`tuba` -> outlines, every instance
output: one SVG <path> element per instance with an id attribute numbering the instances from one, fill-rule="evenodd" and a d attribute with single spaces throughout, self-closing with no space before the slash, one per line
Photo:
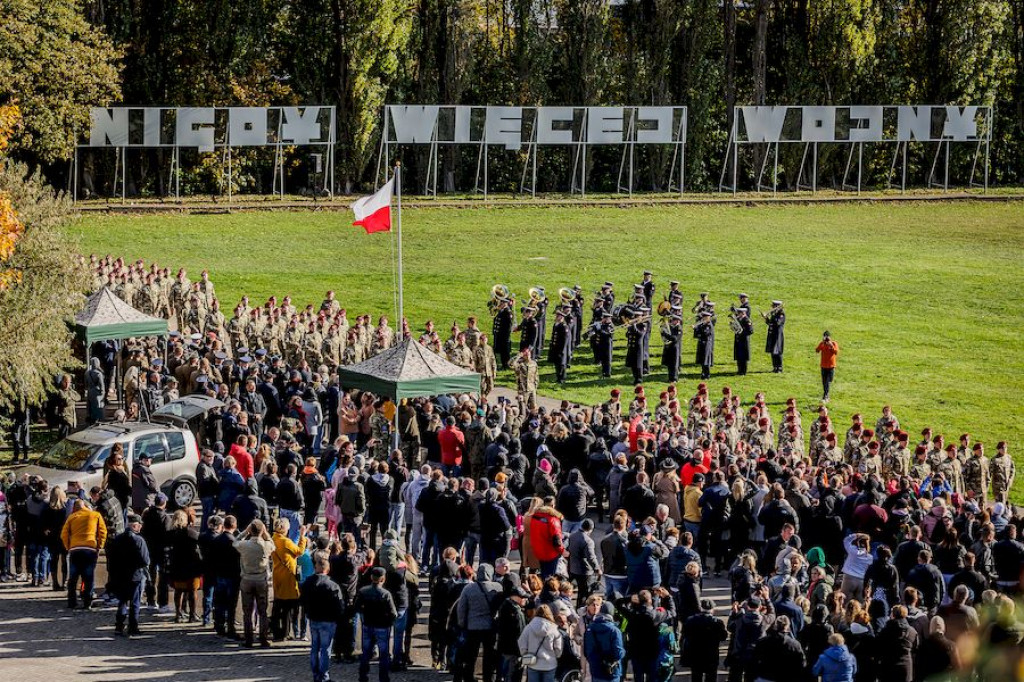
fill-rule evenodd
<path id="1" fill-rule="evenodd" d="M 528 290 L 528 294 L 530 301 L 530 305 L 535 305 L 539 302 L 544 299 L 544 289 L 541 287 L 532 287 Z"/>
<path id="2" fill-rule="evenodd" d="M 575 299 L 575 293 L 572 289 L 565 287 L 559 288 L 559 296 L 561 301 L 564 305 L 568 305 L 572 303 Z"/>
<path id="3" fill-rule="evenodd" d="M 491 290 L 491 297 L 488 303 L 488 308 L 492 316 L 496 314 L 501 303 L 514 300 L 514 296 L 510 292 L 508 286 L 501 284 L 495 284 Z"/>
<path id="4" fill-rule="evenodd" d="M 657 311 L 658 315 L 664 318 L 670 314 L 672 305 L 669 300 L 664 300 L 657 305 Z"/>

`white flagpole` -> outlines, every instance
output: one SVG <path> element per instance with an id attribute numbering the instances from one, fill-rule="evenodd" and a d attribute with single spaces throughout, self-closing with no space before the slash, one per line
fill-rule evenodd
<path id="1" fill-rule="evenodd" d="M 398 272 L 398 319 L 396 324 L 400 334 L 404 317 L 403 292 L 403 273 L 402 250 L 402 221 L 401 198 L 401 172 L 400 161 L 395 162 L 394 176 L 397 200 L 397 236 L 398 250 L 397 254 Z"/>
<path id="2" fill-rule="evenodd" d="M 401 174 L 400 161 L 395 161 L 394 178 L 397 201 L 397 241 L 398 245 L 397 252 L 398 284 L 398 319 L 396 323 L 396 335 L 401 335 L 403 326 L 404 314 L 403 287 L 402 246 L 401 217 Z M 401 438 L 399 426 L 400 401 L 396 396 L 395 405 L 395 410 L 393 446 L 396 450 L 400 446 Z M 405 341 L 401 338 L 400 342 Z"/>

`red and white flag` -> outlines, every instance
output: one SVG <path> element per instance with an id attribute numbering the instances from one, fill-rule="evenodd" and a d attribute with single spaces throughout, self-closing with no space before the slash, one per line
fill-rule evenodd
<path id="1" fill-rule="evenodd" d="M 368 234 L 391 230 L 391 214 L 390 210 L 394 184 L 394 177 L 379 189 L 375 194 L 358 199 L 351 206 L 356 218 L 352 225 L 362 226 Z"/>

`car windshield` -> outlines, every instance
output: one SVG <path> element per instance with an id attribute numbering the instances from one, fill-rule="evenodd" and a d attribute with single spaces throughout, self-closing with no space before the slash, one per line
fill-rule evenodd
<path id="1" fill-rule="evenodd" d="M 64 439 L 55 445 L 38 460 L 38 464 L 41 466 L 74 471 L 80 471 L 84 469 L 91 463 L 100 466 L 110 452 L 110 444 L 92 444 L 68 439 Z"/>

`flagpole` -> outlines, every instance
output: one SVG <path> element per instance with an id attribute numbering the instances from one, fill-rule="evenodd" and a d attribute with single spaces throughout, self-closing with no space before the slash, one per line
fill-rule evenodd
<path id="1" fill-rule="evenodd" d="M 394 176 L 397 201 L 397 236 L 398 250 L 397 254 L 398 274 L 398 319 L 396 325 L 400 331 L 401 330 L 404 318 L 403 283 L 402 230 L 401 187 L 401 170 L 400 161 L 395 161 Z"/>

